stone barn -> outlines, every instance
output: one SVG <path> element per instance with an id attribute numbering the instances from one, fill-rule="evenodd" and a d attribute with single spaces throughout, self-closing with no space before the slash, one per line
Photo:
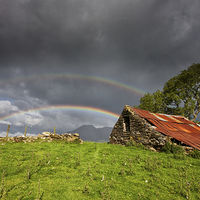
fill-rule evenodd
<path id="1" fill-rule="evenodd" d="M 111 144 L 121 144 L 125 145 L 129 140 L 133 140 L 137 143 L 141 143 L 146 146 L 153 147 L 157 149 L 163 146 L 170 137 L 180 144 L 190 146 L 199 150 L 200 150 L 200 126 L 184 117 L 175 115 L 170 115 L 154 113 L 136 108 L 131 107 L 126 105 L 123 110 L 111 133 L 109 138 Z"/>

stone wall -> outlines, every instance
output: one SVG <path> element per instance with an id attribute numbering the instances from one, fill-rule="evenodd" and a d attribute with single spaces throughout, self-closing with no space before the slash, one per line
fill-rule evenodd
<path id="1" fill-rule="evenodd" d="M 146 146 L 157 148 L 157 149 L 164 145 L 166 141 L 167 137 L 154 129 L 152 125 L 149 123 L 143 118 L 142 118 L 133 111 L 130 106 L 125 106 L 122 113 L 119 118 L 112 131 L 109 138 L 111 144 L 120 144 L 125 145 L 129 140 L 133 140 L 136 143 L 141 143 Z"/>
<path id="2" fill-rule="evenodd" d="M 60 135 L 49 132 L 43 132 L 42 134 L 38 134 L 38 136 L 27 136 L 29 137 L 20 136 L 0 138 L 0 143 L 3 142 L 7 141 L 16 142 L 21 142 L 28 143 L 36 141 L 40 139 L 42 140 L 39 142 L 52 142 L 52 140 L 65 140 L 66 142 L 70 142 L 77 141 L 81 143 L 82 145 L 83 141 L 80 139 L 79 134 L 75 133 L 71 134 L 72 133 L 67 133 Z"/>

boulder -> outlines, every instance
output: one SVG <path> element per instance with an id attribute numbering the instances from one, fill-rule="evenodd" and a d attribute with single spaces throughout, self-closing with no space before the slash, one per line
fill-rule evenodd
<path id="1" fill-rule="evenodd" d="M 43 132 L 42 131 L 42 135 L 46 136 L 50 136 L 51 134 L 51 132 L 45 132 L 47 131 Z"/>
<path id="2" fill-rule="evenodd" d="M 77 133 L 73 133 L 73 136 L 78 137 L 79 137 L 79 134 Z"/>

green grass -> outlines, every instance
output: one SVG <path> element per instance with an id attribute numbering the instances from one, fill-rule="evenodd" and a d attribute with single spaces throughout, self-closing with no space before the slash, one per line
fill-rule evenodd
<path id="1" fill-rule="evenodd" d="M 191 157 L 177 157 L 170 153 L 157 153 L 134 146 L 128 147 L 103 143 L 85 142 L 82 144 L 71 144 L 60 141 L 58 142 L 54 141 L 50 143 L 46 142 L 41 143 L 37 142 L 29 143 L 14 143 L 8 142 L 0 143 L 0 198 L 3 199 L 58 199 L 144 199 L 171 199 L 200 199 L 200 159 L 196 159 Z"/>

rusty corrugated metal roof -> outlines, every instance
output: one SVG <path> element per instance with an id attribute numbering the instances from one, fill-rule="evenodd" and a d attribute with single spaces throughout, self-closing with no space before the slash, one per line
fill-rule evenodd
<path id="1" fill-rule="evenodd" d="M 200 126 L 199 126 L 195 123 L 189 120 L 184 117 L 175 115 L 168 115 L 156 113 L 152 113 L 148 111 L 142 110 L 136 108 L 132 108 L 134 112 L 140 116 L 140 117 L 144 118 L 156 126 L 156 130 L 166 135 L 174 138 L 184 143 L 185 144 L 200 150 Z"/>

